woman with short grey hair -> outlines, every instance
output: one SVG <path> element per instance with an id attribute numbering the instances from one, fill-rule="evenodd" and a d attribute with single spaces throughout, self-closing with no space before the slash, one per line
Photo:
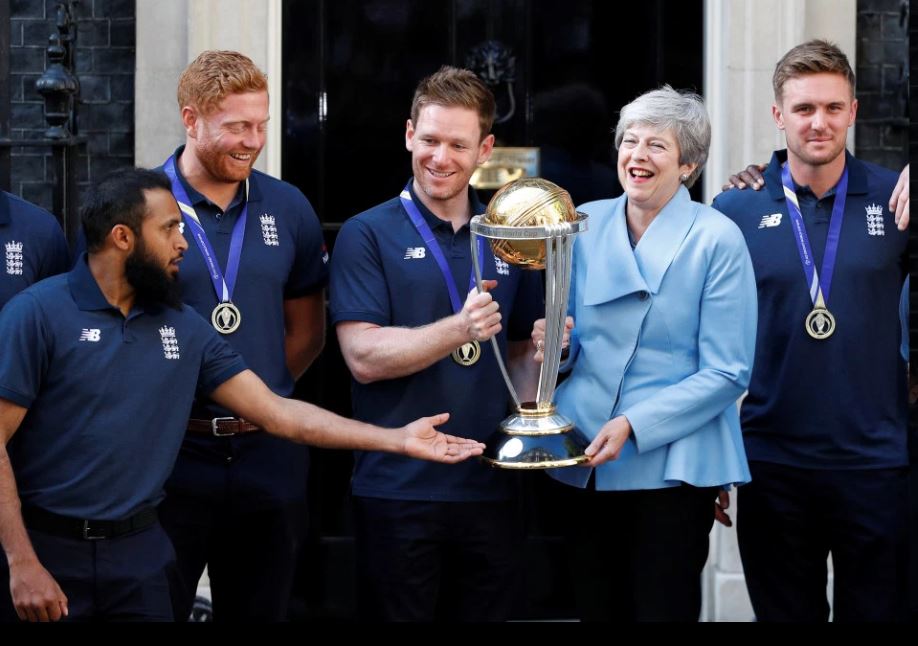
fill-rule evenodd
<path id="1" fill-rule="evenodd" d="M 711 126 L 701 97 L 665 86 L 637 98 L 622 109 L 615 135 L 618 175 L 626 194 L 618 198 L 587 203 L 578 209 L 589 215 L 589 231 L 576 239 L 569 312 L 576 324 L 571 333 L 570 355 L 561 368 L 572 373 L 557 391 L 557 408 L 591 439 L 586 467 L 554 470 L 550 475 L 562 484 L 577 560 L 573 572 L 582 620 L 697 621 L 701 603 L 700 574 L 706 560 L 717 494 L 724 487 L 750 480 L 735 403 L 748 385 L 754 352 L 757 314 L 755 277 L 744 239 L 736 225 L 714 209 L 691 200 L 688 190 L 700 174 L 708 154 Z M 532 336 L 536 344 L 542 337 L 544 326 L 538 322 Z"/>

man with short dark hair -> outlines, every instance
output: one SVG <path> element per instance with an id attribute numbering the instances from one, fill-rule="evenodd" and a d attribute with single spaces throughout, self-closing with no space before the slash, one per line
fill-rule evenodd
<path id="1" fill-rule="evenodd" d="M 791 49 L 775 69 L 773 118 L 786 137 L 787 150 L 776 151 L 765 173 L 765 191 L 730 190 L 718 196 L 712 205 L 736 221 L 745 235 L 755 270 L 759 297 L 759 322 L 754 367 L 741 418 L 753 482 L 739 489 L 738 538 L 747 584 L 757 618 L 762 621 L 826 621 L 829 615 L 826 560 L 831 552 L 834 568 L 833 612 L 836 621 L 895 621 L 903 618 L 907 503 L 906 476 L 906 368 L 900 353 L 899 297 L 907 270 L 906 233 L 898 230 L 888 202 L 897 181 L 895 172 L 858 160 L 845 151 L 846 134 L 857 114 L 853 72 L 844 53 L 832 44 L 817 39 Z"/>
<path id="2" fill-rule="evenodd" d="M 0 314 L 0 459 L 0 541 L 7 557 L 0 565 L 0 580 L 10 579 L 0 592 L 0 620 L 56 621 L 64 617 L 81 620 L 170 620 L 174 617 L 168 585 L 176 554 L 158 522 L 156 508 L 180 447 L 196 390 L 274 435 L 297 442 L 329 447 L 395 451 L 418 457 L 452 463 L 481 452 L 481 444 L 439 434 L 433 427 L 449 419 L 446 414 L 420 419 L 398 430 L 384 429 L 342 418 L 306 403 L 281 398 L 271 391 L 202 317 L 177 301 L 176 276 L 188 244 L 180 232 L 181 215 L 164 176 L 152 171 L 125 168 L 102 180 L 89 194 L 82 215 L 88 249 L 70 273 L 43 281 L 14 297 Z"/>
<path id="3" fill-rule="evenodd" d="M 543 315 L 539 275 L 509 266 L 491 253 L 489 246 L 479 239 L 485 292 L 470 291 L 472 271 L 469 220 L 484 211 L 469 183 L 475 168 L 489 158 L 493 145 L 494 97 L 472 72 L 446 66 L 418 84 L 406 129 L 405 144 L 411 155 L 413 176 L 400 195 L 346 221 L 337 238 L 332 269 L 330 309 L 345 360 L 353 376 L 354 417 L 382 425 L 413 417 L 413 411 L 433 403 L 451 411 L 452 428 L 476 438 L 487 438 L 506 415 L 509 398 L 488 339 L 496 335 L 522 400 L 534 400 L 537 365 L 530 355 L 529 336 L 534 320 Z M 364 619 L 427 621 L 437 619 L 497 621 L 509 618 L 522 540 L 513 475 L 475 461 L 454 472 L 428 467 L 417 460 L 388 457 L 377 452 L 359 452 L 352 482 L 356 522 L 359 608 Z"/>

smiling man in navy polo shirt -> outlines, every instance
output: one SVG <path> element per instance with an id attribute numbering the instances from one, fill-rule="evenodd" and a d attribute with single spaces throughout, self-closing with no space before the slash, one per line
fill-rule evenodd
<path id="1" fill-rule="evenodd" d="M 51 214 L 11 194 L 0 191 L 0 250 L 4 255 L 3 266 L 0 270 L 0 308 L 17 293 L 39 280 L 66 271 L 69 264 L 69 255 L 66 240 L 60 226 Z"/>
<path id="2" fill-rule="evenodd" d="M 0 314 L 0 457 L 0 541 L 7 557 L 0 567 L 0 596 L 0 620 L 56 621 L 64 617 L 81 620 L 170 620 L 173 616 L 168 580 L 176 558 L 169 540 L 157 522 L 156 506 L 163 496 L 163 486 L 178 453 L 196 390 L 276 436 L 321 446 L 396 451 L 422 458 L 453 462 L 481 453 L 482 445 L 440 434 L 433 427 L 449 419 L 445 414 L 419 420 L 401 429 L 383 429 L 340 417 L 309 404 L 278 397 L 244 363 L 239 354 L 191 308 L 179 303 L 176 276 L 188 244 L 180 232 L 181 215 L 163 174 L 140 169 L 126 169 L 110 175 L 91 191 L 81 214 L 88 249 L 70 273 L 41 282 L 16 296 Z"/>
<path id="3" fill-rule="evenodd" d="M 319 222 L 309 202 L 296 187 L 252 169 L 265 143 L 269 102 L 266 77 L 248 57 L 233 51 L 205 51 L 187 66 L 178 83 L 178 101 L 187 138 L 164 165 L 184 217 L 190 247 L 181 269 L 182 300 L 211 322 L 253 370 L 277 395 L 291 396 L 296 381 L 323 349 L 325 330 L 326 253 Z M 161 509 L 162 521 L 177 550 L 179 577 L 174 594 L 178 619 L 189 617 L 202 571 L 209 566 L 214 621 L 282 621 L 286 618 L 298 553 L 305 531 L 308 449 L 262 433 L 252 424 L 234 419 L 228 411 L 205 398 L 195 403 L 175 471 L 167 484 L 168 496 Z M 217 419 L 219 438 L 212 431 L 212 420 Z"/>
<path id="4" fill-rule="evenodd" d="M 472 268 L 469 219 L 485 211 L 468 183 L 475 168 L 489 158 L 493 144 L 494 97 L 484 84 L 470 71 L 445 67 L 417 86 L 405 137 L 414 175 L 400 195 L 345 222 L 337 238 L 332 266 L 330 308 L 344 358 L 353 375 L 354 417 L 382 425 L 413 417 L 414 411 L 433 405 L 451 411 L 451 429 L 482 440 L 494 431 L 507 412 L 509 397 L 488 339 L 496 334 L 501 351 L 506 353 L 521 399 L 534 399 L 537 367 L 530 354 L 529 336 L 534 320 L 542 315 L 541 283 L 537 272 L 522 272 L 494 257 L 487 244 L 481 244 L 483 276 L 490 290 L 480 294 L 469 290 Z M 357 454 L 352 488 L 355 499 L 359 605 L 362 618 L 425 621 L 442 618 L 475 621 L 500 621 L 509 617 L 521 535 L 512 475 L 473 461 L 451 472 L 411 460 L 364 452 Z"/>
<path id="5" fill-rule="evenodd" d="M 846 132 L 855 122 L 854 74 L 843 52 L 826 41 L 811 41 L 790 50 L 777 65 L 774 76 L 774 120 L 785 135 L 788 150 L 776 151 L 765 173 L 765 191 L 730 190 L 718 196 L 712 205 L 736 221 L 745 235 L 755 270 L 760 303 L 755 362 L 748 394 L 742 405 L 742 425 L 753 481 L 739 490 L 738 538 L 747 583 L 756 617 L 762 621 L 827 621 L 826 558 L 831 552 L 834 566 L 834 618 L 838 621 L 895 621 L 903 618 L 907 503 L 906 476 L 906 368 L 900 352 L 899 299 L 907 269 L 906 233 L 898 230 L 888 203 L 897 181 L 896 173 L 856 159 L 845 151 Z"/>

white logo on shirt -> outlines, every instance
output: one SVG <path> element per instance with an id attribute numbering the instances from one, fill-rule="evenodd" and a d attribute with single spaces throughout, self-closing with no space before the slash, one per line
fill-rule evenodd
<path id="1" fill-rule="evenodd" d="M 85 329 L 85 328 L 81 330 L 79 341 L 99 342 L 101 337 L 101 333 L 100 329 Z"/>
<path id="2" fill-rule="evenodd" d="M 426 247 L 407 247 L 405 254 L 404 259 L 422 259 L 426 257 Z"/>
<path id="3" fill-rule="evenodd" d="M 275 218 L 265 212 L 260 218 L 262 233 L 265 246 L 279 246 L 279 239 L 276 227 Z"/>
<path id="4" fill-rule="evenodd" d="M 172 327 L 163 326 L 159 329 L 165 358 L 171 360 L 176 360 L 180 359 L 180 355 L 179 346 L 176 337 L 174 328 Z"/>
<path id="5" fill-rule="evenodd" d="M 495 256 L 494 258 L 495 262 L 496 272 L 501 275 L 509 276 L 509 264 L 503 260 Z"/>
<path id="6" fill-rule="evenodd" d="M 23 250 L 24 246 L 22 242 L 10 241 L 5 244 L 6 272 L 10 275 L 22 275 L 24 263 L 23 260 Z"/>
<path id="7" fill-rule="evenodd" d="M 883 209 L 881 205 L 873 204 L 865 206 L 866 212 L 867 231 L 870 236 L 885 236 L 885 228 L 883 216 Z"/>
<path id="8" fill-rule="evenodd" d="M 769 228 L 778 226 L 781 222 L 783 214 L 779 212 L 769 215 L 763 216 L 758 227 L 760 229 L 765 228 Z"/>

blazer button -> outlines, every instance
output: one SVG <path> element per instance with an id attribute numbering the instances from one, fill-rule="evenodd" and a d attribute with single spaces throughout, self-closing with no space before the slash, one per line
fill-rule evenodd
<path id="1" fill-rule="evenodd" d="M 639 300 L 643 301 L 645 300 L 649 297 L 649 293 L 646 291 L 641 290 L 638 294 L 638 296 Z"/>

